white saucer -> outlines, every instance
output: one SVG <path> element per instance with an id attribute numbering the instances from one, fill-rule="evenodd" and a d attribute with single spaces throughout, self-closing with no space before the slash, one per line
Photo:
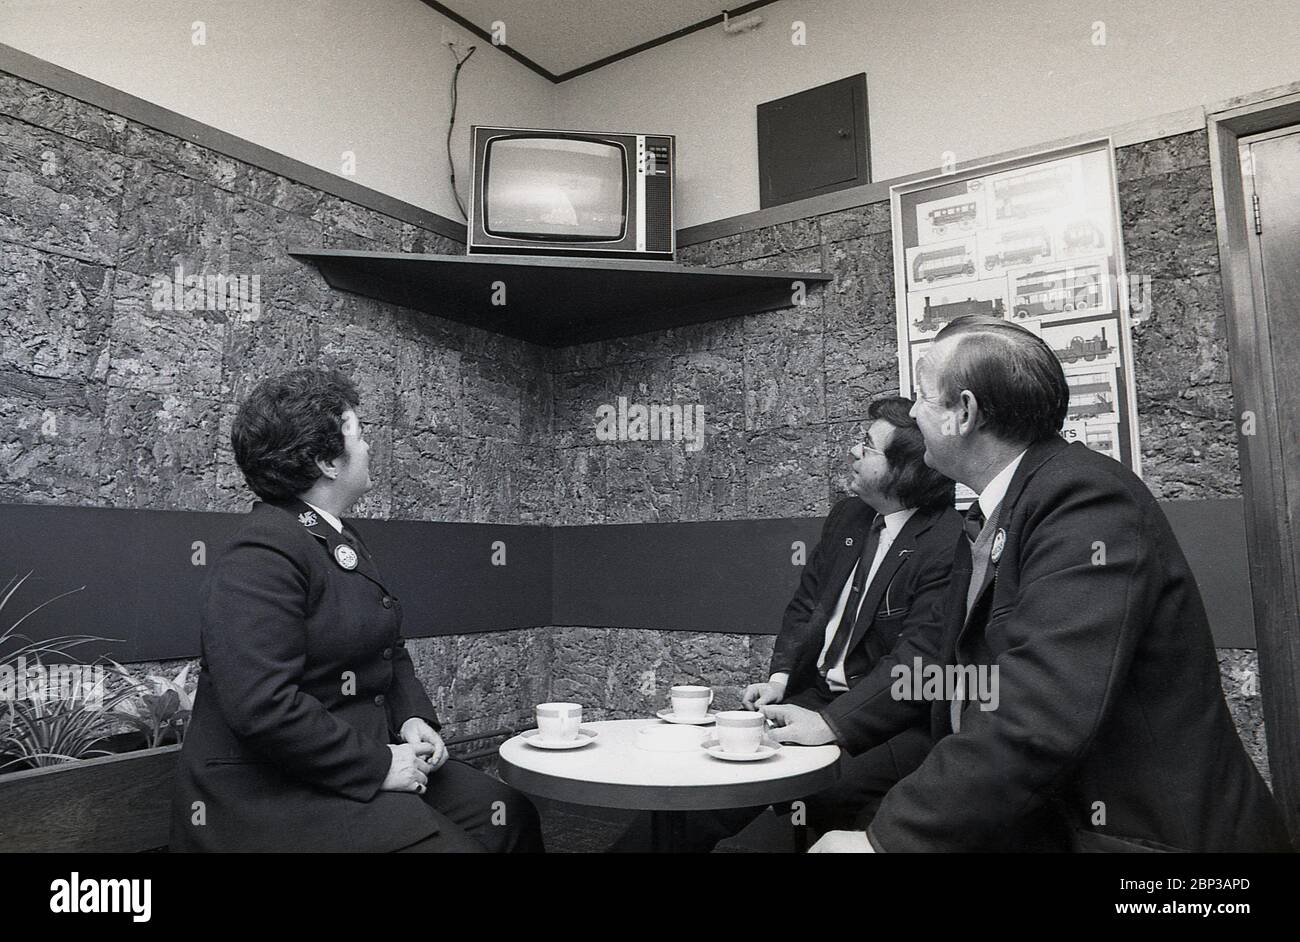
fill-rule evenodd
<path id="1" fill-rule="evenodd" d="M 536 748 L 555 750 L 568 750 L 582 747 L 592 742 L 598 735 L 596 731 L 584 727 L 579 729 L 577 739 L 566 742 L 550 742 L 540 738 L 538 729 L 525 730 L 521 735 L 527 744 Z"/>
<path id="2" fill-rule="evenodd" d="M 753 753 L 735 753 L 723 751 L 715 738 L 708 738 L 701 744 L 710 756 L 723 760 L 743 762 L 758 761 L 772 757 L 780 750 L 780 746 L 761 743 Z"/>
<path id="3" fill-rule="evenodd" d="M 701 718 L 694 718 L 678 717 L 673 713 L 671 709 L 664 709 L 656 712 L 656 716 L 665 722 L 690 725 L 706 725 L 716 722 L 716 712 L 710 712 Z"/>

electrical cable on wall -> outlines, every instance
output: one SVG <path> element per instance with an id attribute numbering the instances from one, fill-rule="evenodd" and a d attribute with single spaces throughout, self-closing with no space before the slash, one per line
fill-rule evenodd
<path id="1" fill-rule="evenodd" d="M 474 53 L 477 47 L 471 45 L 462 59 L 457 51 L 454 43 L 447 44 L 457 61 L 453 76 L 451 87 L 451 100 L 450 119 L 447 132 L 446 145 L 451 190 L 463 218 L 468 221 L 466 210 L 457 190 L 455 168 L 451 145 L 456 116 L 458 97 L 458 79 L 461 70 Z"/>

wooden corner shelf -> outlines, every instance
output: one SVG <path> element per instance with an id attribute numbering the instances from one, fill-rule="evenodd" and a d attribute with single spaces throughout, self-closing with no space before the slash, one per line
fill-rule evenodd
<path id="1" fill-rule="evenodd" d="M 808 293 L 832 278 L 825 273 L 786 271 L 748 271 L 683 266 L 661 262 L 521 256 L 458 256 L 293 247 L 288 254 L 316 265 L 331 287 L 421 311 L 544 346 L 560 347 L 728 318 L 792 306 L 796 282 L 803 282 Z"/>

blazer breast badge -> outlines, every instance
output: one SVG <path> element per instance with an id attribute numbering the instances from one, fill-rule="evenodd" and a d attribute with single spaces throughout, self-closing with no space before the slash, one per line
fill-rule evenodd
<path id="1" fill-rule="evenodd" d="M 338 544 L 335 549 L 334 554 L 336 560 L 343 569 L 351 571 L 356 568 L 358 562 L 358 558 L 357 554 L 353 548 L 345 544 Z"/>
<path id="2" fill-rule="evenodd" d="M 1003 551 L 1006 539 L 1006 531 L 1000 527 L 996 532 L 993 540 L 990 555 L 990 561 L 997 564 Z"/>

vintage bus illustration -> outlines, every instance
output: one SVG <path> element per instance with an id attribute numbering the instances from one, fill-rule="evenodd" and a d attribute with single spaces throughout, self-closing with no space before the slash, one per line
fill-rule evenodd
<path id="1" fill-rule="evenodd" d="M 918 252 L 913 260 L 911 271 L 913 283 L 928 282 L 965 275 L 972 275 L 976 272 L 973 257 L 965 244 Z"/>
<path id="2" fill-rule="evenodd" d="M 1000 298 L 989 301 L 982 301 L 971 298 L 962 301 L 932 305 L 928 295 L 925 299 L 922 316 L 913 323 L 919 331 L 928 332 L 937 330 L 950 321 L 958 317 L 975 314 L 983 314 L 1003 318 L 1005 310 L 1004 303 Z"/>
<path id="3" fill-rule="evenodd" d="M 1069 165 L 1040 167 L 1014 176 L 993 182 L 994 219 L 998 221 L 1021 219 L 1044 214 L 1072 201 L 1072 171 Z"/>
<path id="4" fill-rule="evenodd" d="M 976 201 L 972 200 L 967 202 L 932 210 L 927 214 L 931 228 L 936 236 L 943 236 L 951 227 L 960 230 L 970 230 L 975 224 L 978 212 Z"/>
<path id="5" fill-rule="evenodd" d="M 1099 370 L 1067 373 L 1067 380 L 1070 390 L 1069 406 L 1067 416 L 1071 418 L 1086 418 L 1115 413 L 1113 374 L 1109 371 Z"/>
<path id="6" fill-rule="evenodd" d="M 1047 230 L 1041 227 L 1033 227 L 1004 234 L 997 244 L 997 251 L 984 257 L 984 268 L 990 271 L 999 266 L 1006 267 L 1029 264 L 1051 255 L 1051 241 Z"/>
<path id="7" fill-rule="evenodd" d="M 1096 262 L 1060 268 L 1029 271 L 1015 276 L 1011 302 L 1015 317 L 1022 319 L 1063 312 L 1097 310 L 1106 305 L 1106 269 L 1104 263 Z"/>

